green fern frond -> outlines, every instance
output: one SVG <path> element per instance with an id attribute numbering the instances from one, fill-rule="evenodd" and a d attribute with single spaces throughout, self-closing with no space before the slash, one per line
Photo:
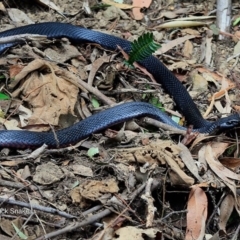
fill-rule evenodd
<path id="1" fill-rule="evenodd" d="M 129 55 L 129 59 L 127 62 L 127 64 L 132 65 L 136 61 L 140 61 L 146 58 L 154 53 L 157 49 L 161 47 L 159 44 L 154 42 L 153 37 L 153 33 L 146 33 L 142 35 L 136 40 L 131 43 L 131 51 Z"/>

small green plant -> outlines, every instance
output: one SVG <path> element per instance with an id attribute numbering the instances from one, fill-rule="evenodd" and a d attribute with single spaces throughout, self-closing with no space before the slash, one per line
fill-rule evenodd
<path id="1" fill-rule="evenodd" d="M 99 108 L 100 106 L 100 105 L 97 99 L 93 97 L 91 98 L 91 102 L 94 108 Z"/>
<path id="2" fill-rule="evenodd" d="M 159 100 L 157 97 L 152 96 L 149 101 L 149 103 L 150 103 L 156 107 L 162 110 L 163 111 L 165 111 L 163 105 Z"/>
<path id="3" fill-rule="evenodd" d="M 11 98 L 9 96 L 4 93 L 1 93 L 0 91 L 0 100 L 9 100 Z"/>
<path id="4" fill-rule="evenodd" d="M 239 24 L 240 22 L 240 17 L 239 17 L 233 22 L 233 26 L 235 26 Z"/>
<path id="5" fill-rule="evenodd" d="M 129 55 L 129 59 L 130 60 L 126 61 L 127 65 L 132 66 L 134 62 L 139 61 L 140 61 L 146 58 L 156 51 L 157 49 L 161 47 L 161 45 L 155 42 L 154 41 L 153 37 L 153 33 L 146 33 L 142 35 L 139 38 L 131 43 L 131 51 Z"/>

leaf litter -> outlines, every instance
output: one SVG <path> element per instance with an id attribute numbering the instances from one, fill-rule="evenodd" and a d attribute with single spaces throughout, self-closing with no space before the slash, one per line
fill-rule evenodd
<path id="1" fill-rule="evenodd" d="M 22 220 L 17 224 L 11 220 L 1 221 L 1 228 L 5 234 L 12 237 L 16 234 L 23 238 L 35 239 L 49 232 L 58 236 L 59 222 L 63 221 L 67 224 L 62 233 L 73 232 L 77 238 L 90 239 L 143 239 L 144 235 L 151 239 L 198 239 L 219 234 L 221 229 L 230 237 L 237 228 L 237 224 L 229 224 L 232 218 L 239 223 L 239 155 L 238 144 L 234 138 L 228 138 L 224 135 L 216 136 L 207 136 L 193 134 L 190 127 L 180 144 L 179 139 L 160 130 L 149 130 L 148 126 L 133 128 L 126 124 L 120 129 L 121 137 L 116 137 L 119 128 L 110 129 L 105 133 L 97 134 L 79 144 L 86 148 L 79 147 L 53 150 L 42 149 L 32 155 L 24 151 L 14 156 L 10 150 L 4 150 L 1 163 L 3 168 L 0 173 L 2 180 L 2 191 L 1 198 L 13 196 L 14 200 L 29 202 L 38 199 L 37 204 L 44 208 L 31 218 L 27 230 L 21 231 L 24 222 L 30 215 L 13 213 Z M 6 108 L 9 114 L 0 121 L 5 125 L 12 124 L 6 129 L 25 128 L 40 131 L 50 129 L 49 125 L 57 128 L 62 125 L 60 119 L 61 115 L 84 117 L 106 108 L 105 104 L 113 105 L 118 102 L 134 99 L 139 101 L 144 97 L 140 90 L 151 89 L 155 86 L 146 81 L 147 71 L 139 67 L 141 71 L 127 69 L 119 65 L 123 60 L 114 53 L 114 58 L 110 58 L 110 53 L 91 45 L 72 46 L 66 39 L 52 44 L 42 51 L 44 44 L 30 43 L 25 47 L 14 49 L 7 54 L 7 60 L 0 61 L 1 66 L 8 65 L 10 70 L 4 72 L 5 76 L 10 76 L 11 97 L 20 99 L 19 103 Z M 131 20 L 151 16 L 151 25 L 148 29 L 159 29 L 167 25 L 168 29 L 161 30 L 161 38 L 162 48 L 156 53 L 173 73 L 188 87 L 190 93 L 202 113 L 209 119 L 216 119 L 216 115 L 227 114 L 238 107 L 236 86 L 226 67 L 226 54 L 234 54 L 234 50 L 227 46 L 220 46 L 222 53 L 217 52 L 218 44 L 212 36 L 207 27 L 192 27 L 197 25 L 205 26 L 212 21 L 211 17 L 202 16 L 189 19 L 180 17 L 192 13 L 199 15 L 206 11 L 205 4 L 198 4 L 194 10 L 190 8 L 188 3 L 177 7 L 171 4 L 158 12 L 151 1 L 145 12 L 135 8 L 124 3 L 107 8 L 102 8 L 91 17 L 76 17 L 77 21 L 72 23 L 102 30 L 106 30 L 121 37 L 135 37 L 146 30 L 146 26 Z M 38 12 L 18 5 L 14 6 L 24 13 L 16 21 L 28 23 L 29 19 L 34 22 L 56 20 L 63 21 L 63 15 L 67 12 L 81 12 L 82 3 L 78 1 L 69 2 L 66 0 L 44 3 L 57 12 L 42 10 Z M 115 71 L 114 77 L 120 80 L 111 79 L 111 85 L 105 78 L 109 64 Z M 72 219 L 67 217 L 61 217 L 62 211 L 66 211 L 76 218 L 75 227 L 71 229 Z M 84 218 L 93 223 L 103 222 L 99 229 L 84 225 Z M 45 212 L 44 206 L 52 207 L 52 211 L 59 214 L 55 216 Z M 229 58 L 227 63 L 234 72 L 235 58 Z M 29 184 L 33 189 L 33 183 L 38 185 L 40 191 L 28 191 Z M 169 112 L 174 112 L 172 100 L 165 95 L 170 107 Z M 6 11 L 3 23 L 9 23 L 10 11 Z M 155 94 L 145 94 L 144 99 L 148 101 L 160 93 Z M 100 148 L 95 154 L 88 156 L 88 149 Z M 32 223 L 38 223 L 34 235 L 29 229 L 34 229 Z M 172 30 L 169 25 L 185 27 Z M 104 96 L 98 92 L 105 85 Z M 117 8 L 134 9 L 133 13 Z M 45 219 L 40 226 L 38 222 L 39 217 Z M 86 78 L 90 82 L 90 86 L 84 85 Z M 19 213 L 22 208 L 15 202 Z M 179 20 L 165 23 L 168 19 Z M 219 72 L 210 70 L 214 66 Z M 14 171 L 14 167 L 18 169 L 17 175 Z M 19 191 L 20 182 L 24 184 Z M 213 8 L 210 0 L 208 7 Z M 106 212 L 109 218 L 103 218 Z M 127 78 L 127 83 L 120 79 Z M 52 193 L 47 190 L 46 186 L 51 189 Z M 76 228 L 82 230 L 74 233 Z M 129 91 L 121 92 L 122 88 Z M 238 39 L 233 34 L 232 39 Z M 130 89 L 139 90 L 137 93 Z M 136 133 L 140 128 L 141 134 Z M 113 96 L 112 90 L 116 91 Z"/>

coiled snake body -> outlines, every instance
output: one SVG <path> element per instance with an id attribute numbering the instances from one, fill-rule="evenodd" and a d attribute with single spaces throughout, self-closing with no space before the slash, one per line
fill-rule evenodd
<path id="1" fill-rule="evenodd" d="M 131 102 L 122 104 L 96 114 L 70 127 L 56 132 L 56 136 L 52 133 L 43 133 L 26 131 L 10 130 L 0 130 L 0 147 L 36 148 L 45 143 L 51 148 L 67 146 L 75 143 L 99 131 L 116 124 L 134 118 L 148 116 L 180 129 L 185 129 L 174 122 L 165 114 L 155 107 L 150 104 L 141 102 Z M 209 122 L 204 119 L 190 96 L 184 87 L 180 82 L 155 56 L 150 56 L 139 63 L 145 67 L 173 98 L 179 110 L 183 113 L 189 124 L 194 125 L 194 130 L 203 133 L 211 133 L 212 131 L 232 128 L 238 125 L 240 121 L 240 117 L 237 113 L 225 118 L 222 118 L 214 122 Z M 42 23 L 29 25 L 8 30 L 0 33 L 0 38 L 22 34 L 34 34 L 45 35 L 49 38 L 55 38 L 57 39 L 65 37 L 69 39 L 72 43 L 77 44 L 81 42 L 96 43 L 109 50 L 115 50 L 117 45 L 122 47 L 126 52 L 130 52 L 131 46 L 129 41 L 103 33 L 83 28 L 69 24 L 52 22 Z M 10 43 L 0 44 L 0 55 L 10 47 L 23 42 L 14 42 Z"/>

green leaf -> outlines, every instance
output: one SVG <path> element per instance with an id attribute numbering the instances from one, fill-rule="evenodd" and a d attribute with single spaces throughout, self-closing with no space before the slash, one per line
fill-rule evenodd
<path id="1" fill-rule="evenodd" d="M 5 80 L 7 78 L 3 75 L 0 75 L 0 80 Z"/>
<path id="2" fill-rule="evenodd" d="M 165 111 L 163 105 L 159 100 L 159 98 L 155 97 L 151 97 L 153 98 L 150 98 L 149 102 L 156 107 L 162 110 L 163 111 Z"/>
<path id="3" fill-rule="evenodd" d="M 180 118 L 176 116 L 172 116 L 172 118 L 171 116 L 172 120 L 178 124 L 179 124 Z"/>
<path id="4" fill-rule="evenodd" d="M 146 33 L 142 35 L 136 40 L 131 43 L 131 51 L 129 55 L 128 65 L 132 66 L 135 61 L 140 61 L 148 57 L 154 53 L 157 49 L 161 47 L 161 45 L 157 43 L 154 42 L 153 37 L 153 33 Z"/>
<path id="5" fill-rule="evenodd" d="M 240 22 L 240 17 L 239 17 L 233 22 L 233 26 L 235 26 L 239 24 Z"/>
<path id="6" fill-rule="evenodd" d="M 11 98 L 9 96 L 5 94 L 0 92 L 0 100 L 9 100 Z"/>
<path id="7" fill-rule="evenodd" d="M 91 100 L 91 102 L 94 108 L 99 108 L 100 105 L 96 98 L 92 97 Z"/>
<path id="8" fill-rule="evenodd" d="M 26 239 L 27 240 L 29 238 L 22 232 L 21 232 L 19 228 L 13 223 L 12 224 L 17 234 L 20 238 L 25 240 Z"/>
<path id="9" fill-rule="evenodd" d="M 219 31 L 220 31 L 218 27 L 214 24 L 211 24 L 213 25 L 209 25 L 211 26 L 209 27 L 212 31 L 214 35 L 219 35 Z"/>
<path id="10" fill-rule="evenodd" d="M 79 181 L 78 180 L 76 181 L 72 184 L 71 189 L 73 189 L 79 185 Z"/>
<path id="11" fill-rule="evenodd" d="M 99 154 L 99 149 L 97 147 L 93 147 L 89 149 L 87 153 L 90 158 L 93 158 L 94 155 Z"/>

